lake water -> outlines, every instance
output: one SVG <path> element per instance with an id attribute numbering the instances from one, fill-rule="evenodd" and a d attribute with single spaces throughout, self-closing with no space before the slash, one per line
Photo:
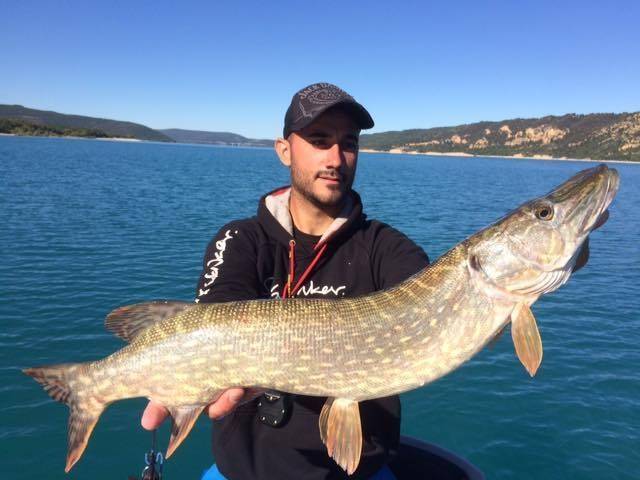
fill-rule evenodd
<path id="1" fill-rule="evenodd" d="M 0 137 L 0 326 L 0 477 L 8 479 L 64 478 L 67 408 L 50 400 L 41 387 L 19 371 L 26 366 L 98 359 L 123 346 L 102 327 L 105 315 L 116 306 L 157 298 L 192 299 L 205 246 L 218 228 L 231 219 L 254 215 L 259 195 L 287 182 L 287 173 L 271 150 L 63 139 Z M 403 433 L 433 442 L 467 457 L 492 479 L 638 479 L 640 473 L 640 165 L 619 164 L 621 187 L 607 224 L 591 236 L 591 262 L 564 287 L 533 305 L 544 343 L 544 359 L 539 373 L 532 380 L 516 359 L 509 334 L 451 375 L 403 396 Z M 432 259 L 525 200 L 544 193 L 590 163 L 362 154 L 356 184 L 369 216 L 391 223 L 424 247 Z M 138 425 L 145 401 L 138 399 L 115 403 L 102 415 L 84 456 L 67 478 L 117 479 L 140 473 L 151 436 Z M 189 437 L 165 466 L 165 479 L 196 478 L 211 462 L 208 420 L 202 417 Z M 166 425 L 159 434 L 160 447 L 165 448 L 170 434 Z"/>

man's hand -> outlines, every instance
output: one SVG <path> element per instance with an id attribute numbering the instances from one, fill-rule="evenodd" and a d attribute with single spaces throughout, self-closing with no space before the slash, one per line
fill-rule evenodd
<path id="1" fill-rule="evenodd" d="M 574 267 L 572 273 L 575 272 L 585 266 L 589 258 L 589 238 L 587 237 L 579 253 Z M 609 219 L 609 214 L 607 209 L 600 217 L 597 221 L 594 227 L 594 230 L 601 227 Z"/>
<path id="2" fill-rule="evenodd" d="M 245 390 L 241 388 L 232 388 L 223 392 L 221 396 L 215 401 L 207 406 L 206 411 L 209 417 L 214 420 L 219 419 L 233 411 L 241 402 L 245 394 Z M 169 415 L 168 411 L 165 407 L 158 403 L 150 401 L 143 414 L 141 421 L 143 428 L 150 430 L 157 429 Z"/>

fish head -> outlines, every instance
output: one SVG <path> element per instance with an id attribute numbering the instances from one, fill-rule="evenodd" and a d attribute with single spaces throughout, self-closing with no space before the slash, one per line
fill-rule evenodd
<path id="1" fill-rule="evenodd" d="M 530 297 L 532 302 L 541 295 L 556 289 L 567 281 L 572 272 L 582 245 L 591 231 L 599 226 L 619 187 L 619 176 L 616 170 L 602 165 L 580 172 L 547 194 L 525 203 L 494 224 L 470 239 L 469 269 L 485 282 L 495 287 L 495 291 L 506 295 Z"/>

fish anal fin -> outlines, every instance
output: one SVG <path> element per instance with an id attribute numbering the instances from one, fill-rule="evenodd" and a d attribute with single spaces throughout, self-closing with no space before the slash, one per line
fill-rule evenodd
<path id="1" fill-rule="evenodd" d="M 353 473 L 359 465 L 363 443 L 361 422 L 358 402 L 342 398 L 334 398 L 329 405 L 329 399 L 325 405 L 320 417 L 326 417 L 326 431 L 323 441 L 327 448 L 328 453 L 349 475 Z M 320 418 L 321 438 L 325 420 Z"/>
<path id="2" fill-rule="evenodd" d="M 108 314 L 104 324 L 106 329 L 127 342 L 131 342 L 143 331 L 153 325 L 166 319 L 174 316 L 195 305 L 194 303 L 181 301 L 154 301 L 119 307 Z"/>
<path id="3" fill-rule="evenodd" d="M 176 407 L 167 407 L 173 421 L 170 439 L 166 454 L 166 458 L 169 458 L 187 436 L 193 427 L 197 419 L 205 407 L 205 405 L 200 406 Z"/>
<path id="4" fill-rule="evenodd" d="M 101 414 L 108 405 L 97 398 L 91 395 L 90 391 L 86 390 L 79 392 L 72 389 L 70 385 L 91 385 L 80 378 L 87 375 L 86 369 L 80 364 L 61 364 L 43 367 L 25 369 L 24 373 L 34 378 L 54 400 L 64 403 L 69 407 L 70 411 L 68 423 L 68 448 L 65 472 L 69 472 L 82 455 L 88 443 L 91 434 Z"/>
<path id="5" fill-rule="evenodd" d="M 320 434 L 322 442 L 326 445 L 327 441 L 327 427 L 330 409 L 334 399 L 333 397 L 328 397 L 321 410 L 319 418 L 319 426 Z"/>
<path id="6" fill-rule="evenodd" d="M 514 309 L 511 315 L 512 324 L 511 331 L 516 353 L 521 362 L 532 378 L 536 373 L 542 361 L 543 351 L 541 339 L 536 322 L 535 318 L 529 306 L 524 303 L 518 303 Z"/>

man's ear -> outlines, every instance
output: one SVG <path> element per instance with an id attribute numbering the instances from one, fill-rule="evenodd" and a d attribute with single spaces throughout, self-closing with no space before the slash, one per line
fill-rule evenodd
<path id="1" fill-rule="evenodd" d="M 283 165 L 290 168 L 291 162 L 291 149 L 290 144 L 288 140 L 283 138 L 276 138 L 274 146 L 275 150 L 279 158 Z"/>

